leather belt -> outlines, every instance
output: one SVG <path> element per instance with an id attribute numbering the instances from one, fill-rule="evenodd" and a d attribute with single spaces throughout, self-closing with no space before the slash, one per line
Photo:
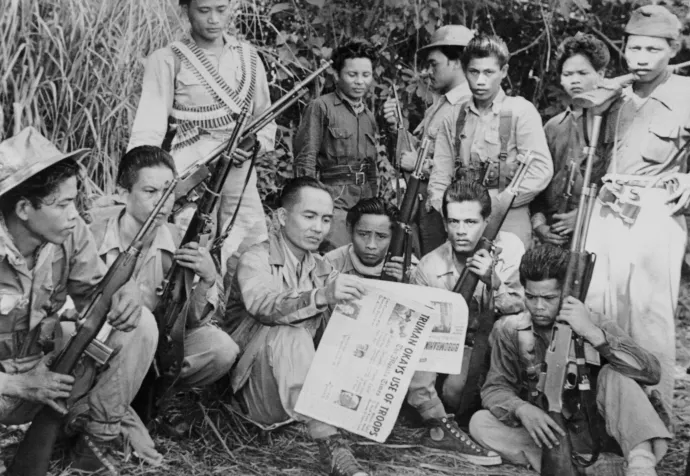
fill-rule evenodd
<path id="1" fill-rule="evenodd" d="M 353 181 L 355 185 L 363 185 L 367 180 L 366 173 L 369 168 L 369 164 L 363 161 L 359 167 L 348 165 L 334 166 L 320 172 L 320 179 L 324 182 L 339 180 L 349 180 Z"/>

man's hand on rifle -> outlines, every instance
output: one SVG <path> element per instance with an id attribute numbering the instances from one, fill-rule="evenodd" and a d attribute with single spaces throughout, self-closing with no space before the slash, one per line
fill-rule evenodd
<path id="1" fill-rule="evenodd" d="M 189 242 L 175 252 L 174 259 L 179 265 L 192 271 L 199 276 L 200 280 L 208 286 L 213 285 L 217 278 L 215 265 L 210 253 L 206 247 L 201 246 L 196 242 Z"/>
<path id="2" fill-rule="evenodd" d="M 568 242 L 568 238 L 552 232 L 550 226 L 546 224 L 541 224 L 534 229 L 534 231 L 541 242 L 545 243 L 549 243 L 558 246 L 560 246 Z"/>
<path id="3" fill-rule="evenodd" d="M 244 138 L 238 145 L 233 154 L 232 160 L 235 166 L 239 166 L 248 160 L 252 158 L 254 146 L 257 140 L 256 135 L 252 134 Z"/>
<path id="4" fill-rule="evenodd" d="M 318 307 L 322 307 L 328 305 L 335 305 L 340 301 L 349 301 L 362 298 L 366 293 L 366 288 L 362 280 L 355 276 L 340 274 L 334 279 L 329 281 L 326 287 L 318 289 L 315 296 L 315 302 Z"/>
<path id="5" fill-rule="evenodd" d="M 574 297 L 570 296 L 564 299 L 557 319 L 566 323 L 578 334 L 595 347 L 605 342 L 605 337 L 603 331 L 592 321 L 589 310 L 586 305 Z"/>
<path id="6" fill-rule="evenodd" d="M 484 249 L 480 249 L 471 257 L 466 260 L 466 265 L 469 270 L 478 276 L 479 276 L 480 280 L 490 287 L 492 286 L 492 278 L 494 273 L 493 264 L 493 259 L 490 253 Z"/>
<path id="7" fill-rule="evenodd" d="M 681 212 L 690 205 L 690 174 L 686 173 L 675 172 L 661 175 L 653 185 L 661 184 L 671 191 L 666 203 L 671 204 L 675 202 L 675 204 L 671 210 L 671 215 L 673 215 Z"/>
<path id="8" fill-rule="evenodd" d="M 555 433 L 565 436 L 564 430 L 543 410 L 529 403 L 523 403 L 515 412 L 516 417 L 520 420 L 523 426 L 528 432 L 537 446 L 541 448 L 545 445 L 551 449 L 554 445 L 559 446 L 559 439 Z"/>
<path id="9" fill-rule="evenodd" d="M 63 415 L 67 413 L 67 408 L 59 401 L 69 398 L 75 380 L 73 376 L 54 373 L 48 369 L 55 354 L 51 353 L 47 355 L 31 370 L 25 373 L 8 375 L 7 384 L 5 391 L 5 395 L 32 402 L 44 404 Z"/>
<path id="10" fill-rule="evenodd" d="M 125 284 L 113 294 L 110 310 L 107 315 L 108 322 L 116 329 L 123 332 L 129 332 L 136 328 L 141 317 L 142 301 L 139 287 L 136 282 L 132 279 Z"/>
<path id="11" fill-rule="evenodd" d="M 383 109 L 383 116 L 385 120 L 392 128 L 398 126 L 397 107 L 397 102 L 394 97 L 390 97 L 384 102 Z"/>
<path id="12" fill-rule="evenodd" d="M 408 277 L 419 261 L 413 254 L 411 258 L 410 266 L 408 270 L 403 270 L 404 262 L 404 256 L 394 256 L 390 258 L 390 260 L 385 263 L 383 268 L 383 272 L 390 276 L 393 276 L 398 282 L 402 282 L 405 275 Z"/>
<path id="13" fill-rule="evenodd" d="M 575 225 L 577 209 L 574 210 L 561 214 L 554 214 L 553 216 L 554 222 L 551 226 L 550 231 L 559 235 L 564 236 L 572 235 Z"/>

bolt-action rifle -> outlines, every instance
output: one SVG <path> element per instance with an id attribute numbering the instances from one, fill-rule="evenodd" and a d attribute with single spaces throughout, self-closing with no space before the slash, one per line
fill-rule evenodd
<path id="1" fill-rule="evenodd" d="M 305 87 L 328 69 L 332 65 L 332 60 L 324 64 L 277 101 L 268 109 L 252 120 L 242 133 L 239 143 L 255 134 L 266 126 L 308 93 Z M 195 189 L 213 173 L 211 165 L 227 151 L 231 139 L 227 141 L 210 151 L 206 157 L 196 163 L 180 177 L 180 182 L 175 192 L 175 202 L 195 202 L 199 195 L 195 195 Z"/>
<path id="2" fill-rule="evenodd" d="M 419 203 L 418 194 L 424 163 L 432 141 L 425 136 L 418 151 L 415 167 L 408 180 L 405 195 L 401 207 L 399 219 L 394 225 L 393 233 L 387 254 L 385 262 L 389 262 L 392 257 L 397 257 L 405 255 L 403 272 L 406 276 L 408 262 L 410 260 L 411 244 L 411 230 L 410 223 L 412 219 L 412 215 L 415 208 L 415 204 Z M 380 279 L 387 281 L 396 281 L 396 278 L 387 274 L 383 271 Z"/>
<path id="3" fill-rule="evenodd" d="M 156 357 L 156 367 L 159 373 L 157 385 L 147 389 L 150 393 L 155 390 L 155 394 L 160 395 L 173 386 L 179 377 L 184 356 L 184 336 L 187 314 L 183 309 L 188 300 L 189 285 L 192 281 L 191 271 L 181 266 L 177 263 L 173 263 L 158 291 L 159 299 L 153 313 L 156 319 L 160 333 Z M 199 200 L 198 205 L 187 230 L 181 242 L 180 247 L 192 242 L 199 243 L 203 235 L 210 233 L 213 227 L 212 215 L 217 205 L 223 187 L 232 167 L 232 156 L 239 143 L 248 118 L 248 106 L 244 107 L 238 119 L 225 150 L 208 187 Z M 149 414 L 153 409 L 149 407 Z"/>
<path id="4" fill-rule="evenodd" d="M 573 454 L 563 412 L 563 391 L 577 388 L 580 394 L 581 408 L 587 419 L 592 433 L 594 433 L 592 423 L 596 415 L 596 402 L 591 393 L 589 374 L 585 359 L 585 343 L 582 337 L 575 334 L 570 326 L 559 321 L 553 327 L 552 338 L 545 357 L 545 370 L 539 378 L 539 399 L 542 407 L 549 415 L 566 433 L 566 437 L 560 437 L 560 444 L 542 451 L 542 475 L 551 476 L 577 476 L 576 466 L 585 467 L 593 464 L 598 456 L 598 447 L 594 451 L 590 460 L 586 461 L 578 455 Z M 583 185 L 576 216 L 576 220 L 570 247 L 570 256 L 562 291 L 562 299 L 572 296 L 581 301 L 586 297 L 596 258 L 594 254 L 585 251 L 586 238 L 590 220 L 597 193 L 596 184 L 590 183 L 595 149 L 602 121 L 600 114 L 593 117 L 593 128 L 590 144 L 587 148 L 587 159 L 583 180 Z M 599 440 L 599 435 L 592 434 L 595 445 Z M 571 347 L 575 352 L 575 362 L 571 357 Z"/>
<path id="5" fill-rule="evenodd" d="M 488 341 L 495 319 L 494 310 L 486 306 L 477 307 L 473 296 L 479 281 L 479 276 L 465 268 L 462 272 L 453 290 L 464 298 L 470 309 L 470 316 L 478 316 L 478 328 L 472 337 L 468 332 L 467 343 L 471 349 L 471 353 L 468 374 L 460 396 L 459 404 L 455 414 L 460 418 L 469 410 L 480 405 L 480 388 L 488 370 L 489 345 Z M 500 199 L 492 208 L 492 215 L 474 252 L 482 249 L 492 253 L 494 247 L 494 242 L 517 195 L 520 186 L 527 172 L 531 159 L 531 151 L 528 151 L 520 163 L 509 185 L 500 195 Z"/>
<path id="6" fill-rule="evenodd" d="M 51 365 L 52 372 L 68 375 L 72 373 L 78 361 L 86 354 L 95 360 L 97 365 L 102 366 L 107 364 L 115 352 L 104 343 L 113 328 L 107 322 L 106 316 L 111 306 L 113 296 L 132 276 L 146 237 L 151 230 L 161 209 L 172 194 L 177 183 L 176 179 L 169 185 L 126 251 L 120 254 L 95 289 L 88 305 L 82 312 L 79 320 L 80 325 Z M 65 417 L 47 405 L 43 406 L 34 418 L 31 425 L 26 433 L 8 470 L 8 474 L 14 476 L 46 476 L 54 445 L 60 433 Z"/>

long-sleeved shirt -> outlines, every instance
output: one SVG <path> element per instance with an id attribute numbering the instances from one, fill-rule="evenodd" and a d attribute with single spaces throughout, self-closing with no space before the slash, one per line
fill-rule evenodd
<path id="1" fill-rule="evenodd" d="M 144 306 L 153 311 L 159 302 L 159 297 L 156 291 L 161 286 L 173 263 L 173 256 L 182 238 L 178 227 L 167 223 L 157 227 L 151 241 L 142 251 L 136 265 L 133 277 L 140 289 Z M 122 243 L 120 229 L 120 219 L 124 211 L 124 206 L 115 206 L 92 212 L 94 219 L 90 227 L 95 238 L 99 257 L 109 267 L 129 245 Z M 218 274 L 214 284 L 208 287 L 199 281 L 192 289 L 191 278 L 186 284 L 191 291 L 188 300 L 184 304 L 183 312 L 187 312 L 186 322 L 188 328 L 195 328 L 210 320 L 216 312 L 221 312 L 222 280 Z"/>
<path id="2" fill-rule="evenodd" d="M 524 292 L 519 280 L 519 266 L 521 258 L 525 251 L 524 246 L 519 238 L 510 232 L 499 232 L 495 240 L 496 252 L 494 258 L 494 272 L 500 283 L 493 283 L 493 289 L 489 290 L 485 284 L 480 281 L 475 291 L 475 297 L 482 302 L 488 293 L 493 290 L 494 306 L 498 314 L 509 314 L 518 312 L 524 309 Z M 458 269 L 459 263 L 454 258 L 451 244 L 447 240 L 445 244 L 421 258 L 419 263 L 412 273 L 410 284 L 434 287 L 448 290 L 452 290 L 459 279 L 462 269 Z"/>
<path id="3" fill-rule="evenodd" d="M 319 328 L 325 325 L 328 308 L 316 306 L 315 296 L 318 289 L 325 287 L 330 280 L 334 279 L 337 273 L 329 263 L 318 255 L 308 253 L 299 262 L 283 240 L 282 232 L 278 231 L 269 237 L 269 241 L 255 245 L 242 255 L 229 292 L 225 323 L 233 339 L 240 347 L 242 354 L 232 375 L 232 385 L 235 392 L 245 384 L 255 358 L 265 341 L 270 326 L 285 325 L 305 327 L 314 337 Z"/>
<path id="4" fill-rule="evenodd" d="M 434 165 L 429 182 L 429 199 L 432 206 L 440 212 L 443 193 L 455 176 L 456 152 L 458 152 L 460 161 L 464 166 L 477 159 L 483 162 L 490 160 L 497 160 L 501 146 L 499 134 L 500 111 L 507 96 L 501 89 L 488 110 L 480 114 L 472 99 L 454 107 L 456 111 L 446 116 L 437 135 L 434 151 Z M 534 105 L 520 97 L 513 97 L 511 134 L 507 146 L 507 157 L 504 166 L 513 167 L 517 156 L 532 151 L 532 161 L 518 190 L 518 195 L 513 204 L 514 208 L 526 205 L 548 185 L 553 175 L 553 164 L 542 126 L 541 118 Z M 462 107 L 465 109 L 466 118 L 460 150 L 456 151 L 456 125 Z M 493 198 L 498 194 L 498 190 L 493 189 L 489 191 Z"/>
<path id="5" fill-rule="evenodd" d="M 497 418 L 508 426 L 520 426 L 520 422 L 515 414 L 516 410 L 527 401 L 528 387 L 525 378 L 525 361 L 522 356 L 519 341 L 519 332 L 529 332 L 534 334 L 534 351 L 536 363 L 543 363 L 549 343 L 550 334 L 536 332 L 532 329 L 531 317 L 527 311 L 517 315 L 506 316 L 495 325 L 490 338 L 492 348 L 490 369 L 481 392 L 483 405 Z M 603 331 L 606 342 L 595 348 L 601 357 L 616 371 L 644 385 L 653 385 L 659 382 L 661 372 L 659 361 L 650 353 L 644 350 L 613 321 L 609 320 L 598 314 L 592 313 L 592 318 L 597 326 Z M 594 375 L 591 382 L 595 391 L 596 379 Z"/>
<path id="6" fill-rule="evenodd" d="M 19 361 L 13 361 L 19 356 L 20 348 L 15 336 L 18 331 L 27 331 L 41 325 L 38 342 L 42 344 L 51 340 L 59 311 L 69 295 L 79 312 L 87 305 L 92 291 L 105 274 L 106 268 L 98 257 L 95 242 L 86 224 L 81 218 L 77 219 L 76 226 L 64 243 L 58 245 L 46 243 L 37 250 L 34 267 L 30 270 L 25 260 L 17 248 L 0 215 L 0 360 L 10 359 L 3 362 L 4 371 L 12 373 L 29 370 Z M 0 395 L 6 382 L 7 373 L 0 373 Z M 36 355 L 36 349 L 33 345 L 28 351 L 27 357 Z"/>
<path id="7" fill-rule="evenodd" d="M 632 86 L 625 89 L 622 96 L 610 109 L 604 132 L 608 173 L 655 176 L 667 172 L 686 171 L 687 153 L 677 159 L 676 153 L 690 137 L 690 132 L 686 128 L 690 127 L 690 78 L 669 74 L 668 79 L 656 87 L 647 99 L 641 99 L 633 93 Z"/>
<path id="8" fill-rule="evenodd" d="M 183 62 L 179 62 L 170 46 L 154 51 L 147 60 L 142 85 L 142 91 L 127 150 L 142 145 L 162 146 L 168 127 L 168 119 L 172 113 L 174 102 L 182 107 L 199 107 L 215 105 L 216 101 L 192 69 Z M 210 50 L 201 50 L 230 88 L 236 88 L 241 79 L 241 72 L 238 67 L 241 61 L 239 50 L 240 44 L 236 38 L 225 35 L 225 43 L 220 57 Z M 255 117 L 271 107 L 269 88 L 265 70 L 261 61 L 257 61 L 254 95 L 251 103 L 250 114 Z M 257 139 L 261 145 L 263 151 L 273 150 L 277 127 L 275 123 L 271 123 L 257 133 Z M 233 123 L 226 132 L 232 132 Z M 177 168 L 182 172 L 182 166 Z"/>
<path id="9" fill-rule="evenodd" d="M 361 113 L 356 113 L 350 103 L 337 91 L 322 96 L 312 101 L 303 116 L 294 138 L 295 170 L 296 177 L 305 175 L 315 177 L 317 172 L 321 173 L 337 166 L 352 166 L 354 172 L 358 171 L 363 162 L 368 164 L 367 177 L 374 187 L 376 182 L 377 132 L 376 120 L 372 112 L 365 106 Z"/>

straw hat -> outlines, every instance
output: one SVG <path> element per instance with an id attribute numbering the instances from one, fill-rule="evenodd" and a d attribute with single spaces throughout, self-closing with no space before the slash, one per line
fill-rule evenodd
<path id="1" fill-rule="evenodd" d="M 12 189 L 43 170 L 65 159 L 79 159 L 88 153 L 90 149 L 82 149 L 66 154 L 61 152 L 47 139 L 43 136 L 33 127 L 27 127 L 17 135 L 0 143 L 0 197 Z"/>

